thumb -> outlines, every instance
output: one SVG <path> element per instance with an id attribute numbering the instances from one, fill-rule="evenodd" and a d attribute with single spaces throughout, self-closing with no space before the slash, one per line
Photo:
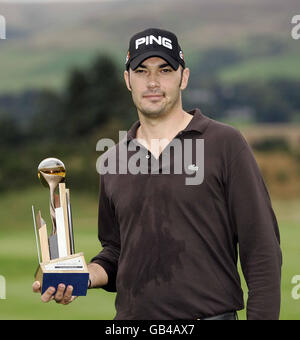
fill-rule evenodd
<path id="1" fill-rule="evenodd" d="M 38 293 L 42 292 L 41 291 L 41 285 L 39 281 L 35 281 L 32 286 L 32 288 L 33 292 Z"/>

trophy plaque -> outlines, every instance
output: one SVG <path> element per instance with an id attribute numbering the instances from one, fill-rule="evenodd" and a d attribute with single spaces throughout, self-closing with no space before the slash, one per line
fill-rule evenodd
<path id="1" fill-rule="evenodd" d="M 53 158 L 47 158 L 40 163 L 38 167 L 38 177 L 43 185 L 50 189 L 50 204 L 51 230 L 49 235 L 46 223 L 42 216 L 40 210 L 36 215 L 34 206 L 32 206 L 32 211 L 36 241 L 39 265 L 34 278 L 41 283 L 41 288 L 42 295 L 50 286 L 56 288 L 61 283 L 73 286 L 73 296 L 86 296 L 88 285 L 89 274 L 83 253 L 75 253 L 73 226 L 72 213 L 70 199 L 70 191 L 66 187 L 65 182 L 66 172 L 64 164 L 59 159 Z M 59 194 L 55 193 L 57 187 Z"/>

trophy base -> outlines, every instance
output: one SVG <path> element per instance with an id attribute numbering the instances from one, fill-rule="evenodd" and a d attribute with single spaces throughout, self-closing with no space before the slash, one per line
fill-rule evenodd
<path id="1" fill-rule="evenodd" d="M 83 253 L 79 253 L 72 255 L 41 263 L 38 268 L 35 275 L 35 279 L 40 282 L 42 287 L 41 291 L 42 295 L 49 287 L 53 287 L 57 290 L 58 285 L 62 283 L 66 286 L 71 285 L 73 286 L 73 296 L 86 296 L 88 287 L 89 274 Z"/>

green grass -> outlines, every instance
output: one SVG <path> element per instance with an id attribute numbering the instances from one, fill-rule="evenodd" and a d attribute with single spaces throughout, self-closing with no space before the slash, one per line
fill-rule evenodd
<path id="1" fill-rule="evenodd" d="M 0 319 L 107 319 L 111 319 L 115 316 L 114 300 L 115 294 L 106 292 L 103 290 L 89 290 L 87 297 L 80 297 L 70 305 L 66 306 L 56 305 L 55 303 L 43 304 L 40 300 L 39 294 L 32 293 L 31 287 L 33 280 L 33 275 L 37 266 L 36 247 L 35 249 L 34 236 L 31 231 L 6 232 L 5 237 L 1 237 L 0 266 L 1 275 L 5 276 L 7 288 L 6 300 L 0 300 Z M 85 253 L 86 260 L 89 260 L 97 251 L 97 245 L 90 246 L 96 238 L 93 232 L 77 232 L 77 248 Z"/>
<path id="2" fill-rule="evenodd" d="M 280 231 L 281 241 L 281 247 L 283 255 L 282 280 L 281 287 L 281 307 L 280 320 L 300 320 L 300 300 L 294 300 L 291 295 L 293 286 L 291 283 L 292 277 L 300 273 L 298 254 L 299 256 L 299 247 L 300 231 L 299 227 L 300 213 L 299 209 L 300 201 L 298 200 L 287 201 L 277 200 L 272 200 L 273 209 L 277 218 Z M 242 284 L 244 291 L 244 299 L 246 304 L 247 296 L 247 287 L 244 279 L 241 273 L 242 280 Z M 246 319 L 246 311 L 244 310 L 239 313 L 240 320 Z"/>
<path id="3" fill-rule="evenodd" d="M 262 58 L 255 58 L 252 60 L 248 61 L 222 69 L 219 75 L 220 80 L 226 83 L 232 83 L 239 82 L 247 80 L 269 80 L 275 78 L 284 78 L 294 80 L 300 79 L 300 65 L 299 54 L 289 54 L 287 55 L 273 56 L 269 56 Z"/>
<path id="4" fill-rule="evenodd" d="M 60 48 L 50 49 L 48 48 L 32 50 L 22 46 L 8 46 L 1 51 L 0 60 L 0 72 L 1 76 L 0 87 L 0 92 L 16 92 L 30 88 L 56 88 L 60 89 L 64 86 L 68 72 L 72 67 L 88 65 L 93 59 L 97 52 L 97 48 L 84 48 L 80 49 L 68 48 Z"/>
<path id="5" fill-rule="evenodd" d="M 0 319 L 101 319 L 112 319 L 115 314 L 114 302 L 116 294 L 107 292 L 101 289 L 88 291 L 87 297 L 81 297 L 68 306 L 61 306 L 54 303 L 44 304 L 40 301 L 39 295 L 32 292 L 31 286 L 34 280 L 34 273 L 37 267 L 37 255 L 31 211 L 31 205 L 34 204 L 36 209 L 40 208 L 45 219 L 50 223 L 47 190 L 40 189 L 17 193 L 11 193 L 0 198 L 1 209 L 0 214 L 1 223 L 0 236 L 0 275 L 5 276 L 7 289 L 6 294 L 6 300 L 0 300 Z M 86 195 L 72 193 L 71 193 L 75 233 L 76 251 L 83 251 L 87 262 L 101 250 L 100 245 L 97 239 L 97 199 Z"/>
<path id="6" fill-rule="evenodd" d="M 44 304 L 40 302 L 40 297 L 32 292 L 31 287 L 33 280 L 33 276 L 37 266 L 37 259 L 34 232 L 31 216 L 31 204 L 35 205 L 36 209 L 40 208 L 46 220 L 49 221 L 47 190 L 39 187 L 22 192 L 15 192 L 0 195 L 0 218 L 1 222 L 0 235 L 0 275 L 5 276 L 7 287 L 6 300 L 0 300 L 0 319 L 112 319 L 115 314 L 114 300 L 116 294 L 109 293 L 101 289 L 89 291 L 87 297 L 81 297 L 68 306 L 62 306 L 54 303 Z M 283 254 L 282 289 L 281 320 L 300 319 L 300 300 L 293 300 L 291 296 L 292 285 L 291 280 L 293 276 L 300 274 L 299 263 L 299 247 L 300 231 L 299 227 L 300 213 L 299 209 L 300 201 L 273 201 L 274 210 L 278 219 L 281 235 L 281 243 Z M 84 251 L 87 262 L 101 249 L 97 239 L 97 197 L 92 197 L 74 192 L 71 193 L 75 233 L 76 251 Z M 239 319 L 246 319 L 246 310 L 239 312 Z M 247 296 L 247 287 L 242 279 L 246 302 Z"/>

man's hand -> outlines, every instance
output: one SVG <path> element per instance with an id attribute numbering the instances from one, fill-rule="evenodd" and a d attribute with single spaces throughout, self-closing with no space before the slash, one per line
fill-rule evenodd
<path id="1" fill-rule="evenodd" d="M 56 292 L 55 287 L 49 287 L 44 293 L 41 297 L 41 301 L 45 303 L 49 302 L 53 300 L 60 304 L 66 305 L 74 301 L 78 296 L 72 296 L 73 287 L 69 285 L 66 288 L 64 284 L 59 284 Z M 89 277 L 90 281 L 89 288 L 99 288 L 106 285 L 108 282 L 108 277 L 103 267 L 98 264 L 94 263 L 90 263 L 88 266 L 90 276 Z M 41 293 L 41 285 L 39 281 L 35 281 L 32 286 L 33 292 L 37 293 Z"/>
<path id="2" fill-rule="evenodd" d="M 56 302 L 57 303 L 65 305 L 69 304 L 77 298 L 76 296 L 72 296 L 73 288 L 72 286 L 67 286 L 67 289 L 64 284 L 59 284 L 57 291 L 56 291 L 54 287 L 49 287 L 44 293 L 41 297 L 41 301 L 45 303 L 55 300 Z M 33 292 L 37 293 L 41 293 L 41 285 L 39 281 L 35 281 L 32 286 Z"/>

